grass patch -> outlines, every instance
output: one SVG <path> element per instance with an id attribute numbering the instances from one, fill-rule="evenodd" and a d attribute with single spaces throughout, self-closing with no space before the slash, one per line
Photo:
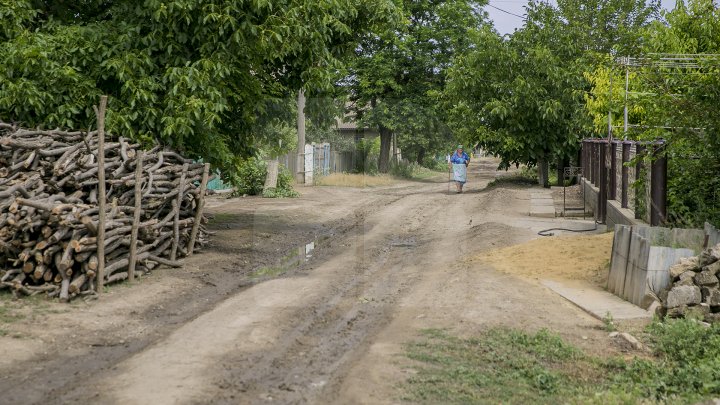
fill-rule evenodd
<path id="1" fill-rule="evenodd" d="M 442 331 L 432 330 L 424 332 L 426 340 L 409 345 L 407 355 L 412 359 L 421 362 L 418 373 L 407 382 L 407 399 L 415 402 L 436 403 L 563 403 L 568 398 L 581 395 L 584 387 L 600 378 L 599 367 L 579 350 L 565 343 L 558 337 L 546 331 L 530 334 L 507 329 L 491 329 L 479 337 L 464 339 L 451 336 Z"/>
<path id="2" fill-rule="evenodd" d="M 440 177 L 447 176 L 447 171 L 439 171 L 424 167 L 419 165 L 415 167 L 412 176 L 413 179 L 422 180 L 428 179 L 436 177 Z"/>
<path id="3" fill-rule="evenodd" d="M 537 175 L 526 168 L 521 169 L 521 170 L 505 175 L 496 178 L 488 183 L 487 187 L 488 189 L 513 185 L 526 186 L 533 186 L 538 184 Z"/>
<path id="4" fill-rule="evenodd" d="M 9 306 L 7 301 L 3 302 L 0 302 L 0 324 L 6 324 L 14 322 L 25 318 L 25 316 L 19 313 L 16 308 L 12 308 Z"/>
<path id="5" fill-rule="evenodd" d="M 404 399 L 420 403 L 530 403 L 553 404 L 560 403 L 581 404 L 590 403 L 603 404 L 668 403 L 691 404 L 720 395 L 720 325 L 707 328 L 691 320 L 674 320 L 664 323 L 655 322 L 647 328 L 647 343 L 654 348 L 654 357 L 626 360 L 622 358 L 604 359 L 587 355 L 547 330 L 531 333 L 501 328 L 491 329 L 473 338 L 459 338 L 437 330 L 423 331 L 424 338 L 407 346 L 406 355 L 417 362 L 415 368 L 417 373 L 403 384 Z"/>
<path id="6" fill-rule="evenodd" d="M 352 173 L 333 173 L 329 175 L 315 178 L 315 184 L 323 186 L 356 187 L 360 188 L 369 187 L 387 186 L 396 182 L 396 180 L 390 176 L 386 175 L 350 174 Z"/>

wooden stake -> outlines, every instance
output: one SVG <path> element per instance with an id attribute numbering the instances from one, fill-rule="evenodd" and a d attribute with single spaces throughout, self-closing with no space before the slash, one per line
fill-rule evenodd
<path id="1" fill-rule="evenodd" d="M 203 175 L 199 191 L 197 196 L 196 211 L 190 238 L 187 250 L 189 256 L 193 254 L 194 246 L 197 235 L 202 217 L 204 206 L 206 190 L 209 176 L 209 167 L 210 165 L 206 163 L 204 167 Z"/>
<path id="2" fill-rule="evenodd" d="M 134 218 L 131 231 L 131 238 L 129 250 L 129 256 L 128 279 L 131 283 L 134 280 L 136 264 L 138 231 L 140 222 L 141 200 L 141 189 L 143 161 L 143 150 L 138 150 L 136 161 L 135 182 L 134 196 L 135 200 L 134 214 Z"/>
<path id="3" fill-rule="evenodd" d="M 104 286 L 105 250 L 104 242 L 105 236 L 106 195 L 105 172 L 105 153 L 104 149 L 105 127 L 105 117 L 107 102 L 107 95 L 102 95 L 100 101 L 100 105 L 97 111 L 98 147 L 98 197 L 99 217 L 98 222 L 97 245 L 98 266 L 96 292 L 101 295 Z"/>
<path id="4" fill-rule="evenodd" d="M 185 184 L 185 180 L 188 167 L 187 163 L 183 163 L 182 173 L 179 181 L 178 188 L 179 191 L 177 196 L 176 209 L 174 218 L 173 233 L 173 238 L 171 252 L 171 261 L 176 261 L 178 245 L 179 245 L 179 218 L 181 207 L 182 200 L 184 196 L 183 192 Z"/>

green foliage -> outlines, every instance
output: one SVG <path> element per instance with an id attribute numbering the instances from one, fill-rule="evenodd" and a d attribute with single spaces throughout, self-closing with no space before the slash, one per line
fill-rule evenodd
<path id="1" fill-rule="evenodd" d="M 626 360 L 619 358 L 602 359 L 586 355 L 557 336 L 545 330 L 535 333 L 527 333 L 502 328 L 490 329 L 477 337 L 462 339 L 437 330 L 424 331 L 425 339 L 407 346 L 406 354 L 409 358 L 418 361 L 417 374 L 405 383 L 407 400 L 425 403 L 595 403 L 668 403 L 691 404 L 720 395 L 720 324 L 708 328 L 693 320 L 673 320 L 665 323 L 655 322 L 648 327 L 649 344 L 654 347 L 655 357 Z"/>
<path id="2" fill-rule="evenodd" d="M 254 157 L 251 157 L 247 159 L 240 161 L 235 171 L 234 172 L 236 177 L 233 182 L 236 186 L 236 193 L 240 195 L 258 195 L 262 193 L 267 172 L 267 167 L 265 162 Z"/>
<path id="3" fill-rule="evenodd" d="M 720 119 L 716 113 L 720 97 L 716 90 L 720 84 L 720 60 L 714 55 L 720 53 L 720 44 L 717 34 L 720 30 L 720 13 L 710 0 L 692 0 L 680 3 L 674 11 L 664 13 L 665 22 L 656 22 L 644 29 L 643 54 L 650 55 L 649 63 L 661 53 L 685 53 L 696 54 L 699 60 L 699 68 L 660 68 L 650 65 L 630 70 L 628 102 L 630 131 L 621 135 L 630 139 L 654 141 L 661 138 L 667 141 L 668 171 L 668 214 L 670 225 L 686 227 L 702 227 L 704 221 L 720 223 L 720 195 L 717 190 L 720 185 Z M 608 108 L 614 113 L 613 125 L 622 125 L 622 110 L 626 95 L 624 91 L 625 75 L 624 70 L 600 67 L 585 75 L 594 87 L 586 97 L 586 107 L 593 120 L 596 133 L 607 133 L 607 118 Z M 613 85 L 611 90 L 609 83 L 611 76 Z"/>
<path id="4" fill-rule="evenodd" d="M 282 198 L 289 197 L 294 198 L 300 195 L 293 189 L 294 179 L 292 175 L 288 169 L 282 166 L 278 172 L 277 187 L 273 189 L 264 189 L 262 195 L 267 198 Z"/>
<path id="5" fill-rule="evenodd" d="M 143 141 L 154 140 L 179 150 L 192 158 L 202 158 L 233 180 L 239 159 L 250 157 L 264 146 L 274 147 L 287 131 L 263 121 L 269 115 L 275 118 L 268 109 L 268 101 L 293 95 L 302 87 L 314 90 L 331 87 L 341 66 L 341 58 L 356 47 L 358 37 L 398 17 L 394 1 L 334 0 L 319 2 L 312 0 L 295 0 L 242 2 L 229 0 L 149 0 L 139 3 L 134 0 L 81 0 L 73 3 L 35 0 L 4 1 L 0 1 L 0 61 L 0 117 L 29 126 L 88 128 L 95 121 L 92 108 L 101 93 L 110 96 L 107 126 L 110 132 Z"/>
<path id="6" fill-rule="evenodd" d="M 368 174 L 378 174 L 378 158 L 380 151 L 380 137 L 375 137 L 373 138 L 362 138 L 356 145 L 357 155 L 355 172 L 358 172 Z"/>
<path id="7" fill-rule="evenodd" d="M 631 1 L 611 0 L 598 1 L 576 0 L 561 0 L 554 7 L 545 2 L 531 2 L 528 7 L 528 17 L 525 25 L 511 36 L 502 38 L 492 30 L 477 30 L 470 37 L 476 45 L 457 59 L 449 74 L 449 81 L 444 99 L 450 111 L 452 128 L 502 159 L 501 167 L 508 167 L 512 164 L 534 165 L 540 162 L 570 159 L 575 156 L 579 145 L 578 141 L 591 127 L 583 107 L 584 95 L 588 85 L 582 73 L 592 67 L 602 53 L 613 51 L 627 52 L 639 46 L 639 34 L 642 27 L 646 26 L 657 9 L 657 2 L 646 5 L 644 0 Z"/>
<path id="8" fill-rule="evenodd" d="M 611 313 L 608 311 L 602 320 L 604 325 L 604 329 L 608 332 L 612 332 L 617 330 L 616 323 L 615 325 L 614 319 Z"/>
<path id="9" fill-rule="evenodd" d="M 538 178 L 537 171 L 527 167 L 528 166 L 523 166 L 517 171 L 513 173 L 497 177 L 488 183 L 487 187 L 488 189 L 497 187 L 501 187 L 509 185 L 530 186 L 538 185 Z"/>
<path id="10" fill-rule="evenodd" d="M 415 172 L 416 164 L 405 162 L 391 162 L 389 173 L 394 176 L 402 178 L 409 179 L 413 178 Z"/>
<path id="11" fill-rule="evenodd" d="M 712 327 L 708 328 L 693 320 L 682 319 L 665 322 L 656 322 L 651 324 L 648 331 L 658 359 L 656 361 L 640 359 L 636 359 L 619 367 L 621 372 L 616 374 L 613 383 L 624 385 L 645 398 L 676 403 L 695 403 L 707 398 L 720 396 L 720 325 L 716 324 Z"/>
<path id="12" fill-rule="evenodd" d="M 443 155 L 439 157 L 435 157 L 431 159 L 426 159 L 422 162 L 422 166 L 432 171 L 440 172 L 444 172 L 448 170 L 447 163 Z"/>

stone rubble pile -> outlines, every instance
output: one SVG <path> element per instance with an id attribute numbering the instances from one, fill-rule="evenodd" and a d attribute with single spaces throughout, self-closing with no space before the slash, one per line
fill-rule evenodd
<path id="1" fill-rule="evenodd" d="M 672 318 L 687 317 L 692 317 L 712 323 L 720 322 L 720 244 L 719 244 L 702 252 L 699 256 L 681 259 L 679 263 L 672 266 L 669 270 L 672 283 L 658 295 L 662 304 L 657 311 L 659 316 Z"/>

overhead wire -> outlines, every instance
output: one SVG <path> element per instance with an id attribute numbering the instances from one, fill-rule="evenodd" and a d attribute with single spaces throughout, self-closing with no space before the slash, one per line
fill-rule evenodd
<path id="1" fill-rule="evenodd" d="M 524 20 L 526 20 L 526 17 L 503 9 L 492 5 L 492 4 L 487 3 L 489 4 L 486 5 L 497 10 L 513 16 L 515 16 Z"/>

